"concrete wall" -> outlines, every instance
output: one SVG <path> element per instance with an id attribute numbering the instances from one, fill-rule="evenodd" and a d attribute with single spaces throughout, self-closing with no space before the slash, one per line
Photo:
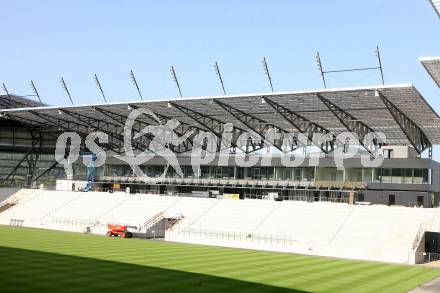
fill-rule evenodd
<path id="1" fill-rule="evenodd" d="M 432 207 L 432 193 L 413 191 L 405 191 L 383 190 L 367 190 L 363 191 L 364 195 L 364 201 L 373 203 L 377 204 L 381 204 L 388 205 L 389 201 L 389 195 L 395 195 L 395 205 L 402 205 L 407 206 L 408 203 L 417 203 L 417 196 L 423 196 L 423 207 L 428 208 Z"/>
<path id="2" fill-rule="evenodd" d="M 382 150 L 392 150 L 391 157 L 392 158 L 416 158 L 419 156 L 417 152 L 416 152 L 414 148 L 407 146 L 395 146 L 389 145 L 391 146 L 382 146 Z"/>

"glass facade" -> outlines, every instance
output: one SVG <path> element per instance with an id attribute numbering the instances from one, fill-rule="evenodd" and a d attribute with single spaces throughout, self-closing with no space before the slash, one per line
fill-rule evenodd
<path id="1" fill-rule="evenodd" d="M 385 183 L 408 184 L 427 184 L 431 183 L 430 174 L 430 169 L 403 168 L 381 168 L 377 169 L 374 169 L 374 181 L 372 182 L 379 183 Z"/>
<path id="2" fill-rule="evenodd" d="M 285 180 L 301 182 L 326 181 L 345 182 L 385 183 L 406 184 L 430 184 L 431 169 L 403 168 L 347 168 L 344 170 L 338 170 L 334 167 L 298 167 L 294 168 L 280 167 L 231 167 L 201 166 L 199 177 L 204 178 L 234 179 L 275 180 Z M 105 168 L 97 168 L 96 175 L 115 176 L 134 176 L 130 166 L 106 165 Z M 158 177 L 163 175 L 164 170 L 164 166 L 142 166 L 141 168 L 145 174 L 150 177 Z M 197 177 L 193 170 L 192 166 L 180 166 L 185 177 L 189 178 L 193 178 Z M 81 164 L 75 165 L 74 170 L 74 175 L 86 175 L 86 167 Z M 171 167 L 169 167 L 165 177 L 179 177 L 176 171 Z"/>

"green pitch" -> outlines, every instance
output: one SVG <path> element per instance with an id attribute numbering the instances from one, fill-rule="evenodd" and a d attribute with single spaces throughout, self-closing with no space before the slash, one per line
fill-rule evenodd
<path id="1" fill-rule="evenodd" d="M 43 230 L 0 226 L 0 292 L 114 292 L 118 291 L 129 292 L 259 292 L 405 292 L 440 275 L 440 271 L 418 266 L 409 266 L 305 256 L 214 247 L 132 239 L 109 238 L 98 236 Z"/>

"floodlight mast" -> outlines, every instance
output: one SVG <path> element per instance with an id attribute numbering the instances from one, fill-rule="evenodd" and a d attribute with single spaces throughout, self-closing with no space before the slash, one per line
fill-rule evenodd
<path id="1" fill-rule="evenodd" d="M 221 73 L 219 69 L 218 63 L 216 62 L 215 61 L 214 67 L 215 71 L 219 78 L 220 83 L 223 91 L 224 95 L 226 95 L 226 93 L 222 77 Z"/>
<path id="2" fill-rule="evenodd" d="M 103 98 L 105 102 L 106 104 L 107 102 L 107 101 L 106 97 L 102 88 L 99 80 L 96 73 L 95 75 L 94 73 L 94 78 L 95 82 L 99 88 L 100 91 Z"/>
<path id="3" fill-rule="evenodd" d="M 317 65 L 322 77 L 323 85 L 324 83 L 324 88 L 327 88 L 326 82 L 325 75 L 331 73 L 336 73 L 349 72 L 360 71 L 375 70 L 380 72 L 382 84 L 384 85 L 384 76 L 379 47 L 377 46 L 375 50 L 376 57 L 378 61 L 378 66 L 372 67 L 350 68 L 346 69 L 332 70 L 324 70 L 322 66 L 321 58 L 320 57 L 319 52 L 317 52 L 316 59 Z"/>
<path id="4" fill-rule="evenodd" d="M 143 96 L 142 95 L 136 79 L 134 74 L 132 70 L 130 70 L 130 78 L 132 82 L 136 88 L 139 96 L 141 100 L 143 100 Z"/>
<path id="5" fill-rule="evenodd" d="M 181 98 L 183 97 L 182 94 L 179 82 L 177 78 L 176 73 L 173 66 L 172 65 L 170 70 L 172 79 L 174 80 L 176 84 Z"/>
<path id="6" fill-rule="evenodd" d="M 72 105 L 74 105 L 71 95 L 63 78 L 64 77 L 61 77 L 60 82 L 62 86 L 69 98 Z"/>
<path id="7" fill-rule="evenodd" d="M 317 52 L 316 58 L 317 66 L 318 64 L 318 69 L 320 72 L 322 79 L 324 87 L 325 88 L 327 88 L 326 83 L 325 76 L 325 72 L 323 70 L 322 64 L 319 52 Z"/>
<path id="8" fill-rule="evenodd" d="M 35 94 L 38 98 L 40 103 L 42 104 L 42 102 L 39 94 L 33 81 L 31 80 L 30 82 L 31 88 L 34 93 L 34 96 Z"/>
<path id="9" fill-rule="evenodd" d="M 378 60 L 378 67 L 380 71 L 382 83 L 383 86 L 385 84 L 384 79 L 384 77 L 382 65 L 380 51 L 378 45 L 376 48 L 375 54 L 376 52 L 376 56 Z"/>
<path id="10" fill-rule="evenodd" d="M 264 57 L 262 62 L 263 66 L 263 68 L 268 79 L 270 86 L 272 92 L 274 92 L 274 90 L 271 77 L 270 74 L 267 62 L 266 57 Z"/>
<path id="11" fill-rule="evenodd" d="M 5 84 L 3 82 L 2 85 L 3 89 L 7 96 L 10 101 L 12 101 L 12 99 L 10 95 L 8 90 L 7 89 Z"/>

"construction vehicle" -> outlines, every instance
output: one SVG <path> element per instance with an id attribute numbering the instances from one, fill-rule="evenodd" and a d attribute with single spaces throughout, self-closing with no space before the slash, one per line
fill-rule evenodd
<path id="1" fill-rule="evenodd" d="M 133 234 L 129 231 L 128 230 L 129 226 L 125 225 L 113 224 L 108 224 L 108 231 L 105 236 L 112 237 L 131 238 L 132 238 Z"/>

